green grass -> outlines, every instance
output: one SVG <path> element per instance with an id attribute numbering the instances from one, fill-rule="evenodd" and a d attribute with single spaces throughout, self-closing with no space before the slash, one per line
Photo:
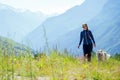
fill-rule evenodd
<path id="1" fill-rule="evenodd" d="M 0 49 L 0 80 L 18 80 L 17 76 L 20 76 L 21 78 L 21 80 L 37 80 L 38 77 L 49 77 L 50 80 L 120 80 L 120 62 L 117 56 L 117 59 L 113 57 L 114 58 L 111 58 L 107 61 L 106 61 L 99 63 L 98 62 L 96 59 L 96 57 L 92 57 L 92 61 L 90 63 L 86 62 L 85 62 L 81 59 L 73 57 L 67 53 L 63 52 L 58 53 L 60 52 L 54 51 L 50 52 L 49 55 L 45 55 L 45 53 L 39 54 L 38 56 L 34 57 L 30 55 L 31 53 L 30 51 L 26 52 L 21 52 L 18 54 L 23 54 L 23 57 L 22 55 L 18 56 L 15 56 L 15 53 L 12 48 L 10 52 L 11 55 L 8 55 L 9 52 L 5 49 Z M 27 55 L 24 55 L 25 54 Z"/>

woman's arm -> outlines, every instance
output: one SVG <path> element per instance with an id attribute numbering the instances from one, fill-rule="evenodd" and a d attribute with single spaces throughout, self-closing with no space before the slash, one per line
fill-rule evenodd
<path id="1" fill-rule="evenodd" d="M 96 45 L 92 32 L 90 30 L 90 36 L 94 44 L 94 47 L 96 47 Z"/>
<path id="2" fill-rule="evenodd" d="M 83 38 L 82 31 L 80 34 L 80 41 L 78 47 L 79 48 L 81 44 Z"/>

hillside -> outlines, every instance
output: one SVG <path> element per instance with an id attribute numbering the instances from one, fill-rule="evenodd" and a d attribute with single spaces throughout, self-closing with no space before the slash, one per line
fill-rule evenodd
<path id="1" fill-rule="evenodd" d="M 120 37 L 120 31 L 119 33 L 120 27 L 119 28 L 120 24 L 120 20 L 119 22 L 120 16 L 120 10 L 119 12 L 120 6 L 119 8 L 120 1 L 114 2 L 111 0 L 109 0 L 106 4 L 103 9 L 100 13 L 100 14 L 95 17 L 97 18 L 95 18 L 89 22 L 87 23 L 91 23 L 94 22 L 95 24 L 96 25 L 92 24 L 93 25 L 89 24 L 92 26 L 94 26 L 93 29 L 95 34 L 96 40 L 98 44 L 98 48 L 100 49 L 100 48 L 105 50 L 112 54 L 117 53 L 119 53 L 120 51 L 118 48 L 120 47 L 120 40 L 119 35 Z M 99 30 L 94 30 L 97 28 Z"/>
<path id="2" fill-rule="evenodd" d="M 114 2 L 112 0 L 108 0 L 110 1 L 107 1 L 99 12 L 94 17 L 89 20 L 86 19 L 86 23 L 88 23 L 89 28 L 93 33 L 96 41 L 97 47 L 93 50 L 96 51 L 99 49 L 105 50 L 106 51 L 112 55 L 116 53 L 120 53 L 120 48 L 119 50 L 120 44 L 120 37 L 119 39 L 120 34 L 119 29 L 120 31 L 119 25 L 120 27 L 120 20 L 119 22 L 120 16 L 120 10 L 119 12 L 120 6 L 119 8 L 120 1 Z M 44 26 L 41 26 L 36 29 L 38 30 L 33 31 L 32 35 L 29 35 L 30 38 L 32 38 L 31 41 L 35 48 L 40 48 L 42 44 L 42 47 L 46 45 L 45 40 L 45 39 L 47 36 L 48 43 L 50 48 L 56 47 L 56 44 L 59 50 L 69 49 L 67 50 L 77 55 L 82 55 L 82 45 L 80 49 L 81 50 L 77 49 L 77 48 L 79 41 L 79 37 L 80 31 L 82 31 L 81 24 L 75 28 L 74 26 L 78 24 L 76 23 L 74 23 L 74 18 L 72 18 L 67 21 L 62 20 L 62 21 L 58 21 L 62 24 L 59 24 L 58 27 L 54 27 L 52 26 L 57 25 L 56 23 L 54 20 L 54 25 L 51 26 L 47 26 L 46 23 L 48 24 L 51 25 L 48 23 L 53 21 L 50 19 L 52 21 L 45 21 L 47 22 L 43 24 Z M 61 23 L 63 21 L 64 21 L 64 23 L 71 24 L 71 26 L 70 24 L 68 29 L 67 26 Z M 72 10 L 73 12 L 75 8 L 72 8 L 71 10 L 71 14 L 72 14 Z M 45 27 L 46 31 L 44 32 L 43 30 L 45 29 L 42 27 Z M 70 15 L 69 17 L 70 19 L 70 16 L 75 16 L 75 15 Z M 78 19 L 80 14 L 79 14 L 77 19 L 76 20 Z M 77 20 L 80 22 L 81 22 L 81 20 Z M 46 36 L 45 36 L 44 35 L 46 32 Z M 38 35 L 39 33 L 39 36 L 34 36 L 37 35 Z M 68 13 L 66 11 L 66 13 L 64 15 Z M 66 19 L 65 15 L 64 17 L 64 18 Z M 57 16 L 60 17 L 61 19 L 61 16 Z M 85 4 L 84 2 L 83 6 Z M 69 13 L 70 11 L 70 10 L 68 11 Z M 67 22 L 71 21 L 70 22 L 70 23 Z M 79 6 L 80 7 L 83 5 Z M 75 29 L 70 29 L 73 28 Z M 84 14 L 83 16 L 85 16 Z M 59 20 L 59 18 L 57 19 Z M 40 29 L 41 28 L 43 29 Z"/>
<path id="3" fill-rule="evenodd" d="M 5 55 L 9 55 L 22 56 L 30 54 L 29 53 L 30 51 L 30 53 L 34 51 L 32 50 L 28 47 L 22 44 L 15 42 L 15 41 L 8 38 L 7 38 L 0 36 L 0 51 L 1 51 L 0 55 L 2 55 L 3 51 Z M 25 55 L 25 53 L 26 53 L 26 54 Z"/>
<path id="4" fill-rule="evenodd" d="M 104 6 L 103 8 L 98 15 L 97 15 L 92 19 L 88 21 L 87 21 L 89 28 L 93 33 L 96 41 L 97 46 L 96 49 L 93 50 L 97 51 L 99 49 L 105 50 L 106 51 L 112 55 L 116 53 L 120 53 L 120 48 L 119 50 L 120 44 L 120 31 L 119 33 L 120 29 L 120 20 L 119 22 L 120 16 L 120 10 L 119 12 L 120 6 L 119 8 L 120 1 L 114 2 L 111 0 L 109 0 Z M 82 45 L 80 50 L 77 49 L 77 46 L 79 42 L 80 31 L 82 31 L 82 27 L 78 27 L 80 28 L 76 28 L 76 29 L 71 31 L 65 35 L 64 35 L 60 37 L 55 41 L 52 42 L 52 44 L 55 43 L 55 44 L 59 44 L 62 49 L 66 48 L 72 51 L 76 51 L 76 53 L 82 53 Z M 65 44 L 64 45 L 64 46 L 61 45 Z"/>

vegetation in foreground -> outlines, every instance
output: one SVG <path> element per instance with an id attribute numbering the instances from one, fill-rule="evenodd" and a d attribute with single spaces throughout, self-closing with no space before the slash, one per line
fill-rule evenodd
<path id="1" fill-rule="evenodd" d="M 95 56 L 93 56 L 92 61 L 93 62 L 87 63 L 89 62 L 85 62 L 80 58 L 73 57 L 67 53 L 63 52 L 60 53 L 55 50 L 51 52 L 50 53 L 49 55 L 45 55 L 45 53 L 40 53 L 35 56 L 35 57 L 31 55 L 31 52 L 29 51 L 26 53 L 22 52 L 22 51 L 17 54 L 24 54 L 17 57 L 12 49 L 10 50 L 0 49 L 0 80 L 39 80 L 38 77 L 48 77 L 48 80 L 120 80 L 120 56 L 119 54 L 116 60 L 116 57 L 112 57 L 107 61 L 103 61 L 105 62 L 98 63 Z M 26 54 L 28 55 L 23 55 Z"/>
<path id="2" fill-rule="evenodd" d="M 117 54 L 109 59 L 109 60 L 99 63 L 98 62 L 95 55 L 92 56 L 92 60 L 90 63 L 86 62 L 84 62 L 82 58 L 78 57 L 74 57 L 70 55 L 67 51 L 63 52 L 59 52 L 56 50 L 50 51 L 48 56 L 44 52 L 40 53 L 37 54 L 33 56 L 31 51 L 29 50 L 31 49 L 25 50 L 23 50 L 21 45 L 20 47 L 22 48 L 17 48 L 17 49 L 13 46 L 15 45 L 14 43 L 10 41 L 4 42 L 4 45 L 0 40 L 0 80 L 42 80 L 40 78 L 42 77 L 42 79 L 43 80 L 120 80 L 120 54 Z"/>

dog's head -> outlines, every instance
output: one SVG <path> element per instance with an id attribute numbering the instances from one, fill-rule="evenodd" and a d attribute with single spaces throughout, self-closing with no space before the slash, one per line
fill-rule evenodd
<path id="1" fill-rule="evenodd" d="M 98 50 L 97 53 L 98 60 L 108 60 L 110 58 L 110 54 L 107 53 L 107 52 L 100 50 Z"/>
<path id="2" fill-rule="evenodd" d="M 103 56 L 103 51 L 102 50 L 98 50 L 97 52 L 97 56 Z"/>
<path id="3" fill-rule="evenodd" d="M 102 50 L 98 50 L 97 53 L 97 55 L 96 55 L 98 59 L 98 61 L 102 61 L 103 59 L 103 54 Z"/>

